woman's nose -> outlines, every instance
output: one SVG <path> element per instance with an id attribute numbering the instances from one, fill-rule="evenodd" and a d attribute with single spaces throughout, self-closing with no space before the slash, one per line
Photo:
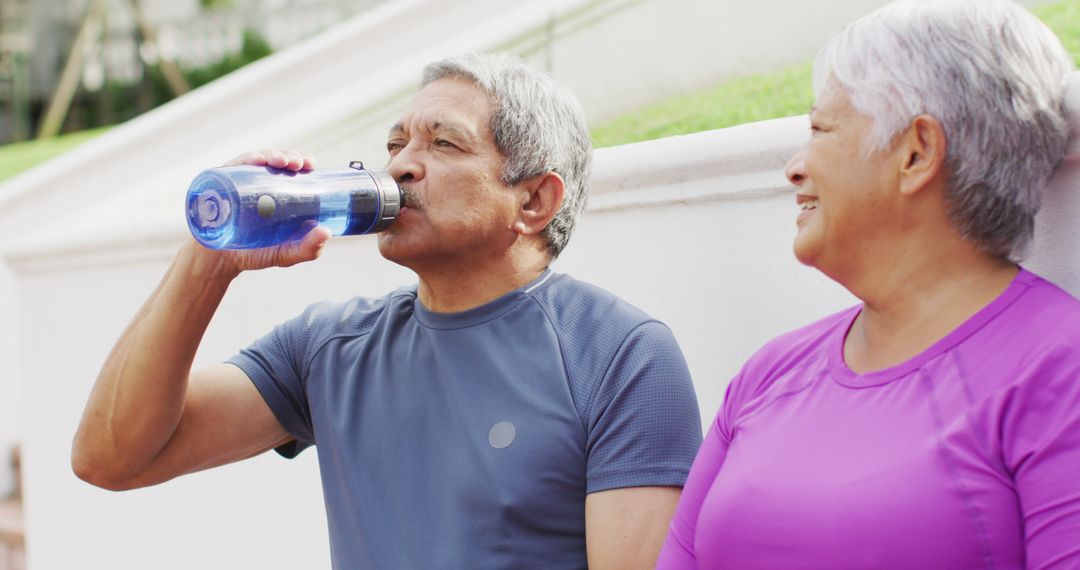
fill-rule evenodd
<path id="1" fill-rule="evenodd" d="M 788 162 L 785 168 L 785 175 L 790 182 L 796 186 L 801 186 L 806 179 L 805 166 L 805 152 L 801 148 Z"/>

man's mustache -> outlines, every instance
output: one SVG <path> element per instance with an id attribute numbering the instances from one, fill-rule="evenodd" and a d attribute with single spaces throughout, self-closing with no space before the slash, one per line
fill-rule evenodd
<path id="1" fill-rule="evenodd" d="M 423 207 L 423 203 L 420 197 L 407 185 L 399 185 L 402 195 L 403 206 L 413 209 L 419 209 Z"/>

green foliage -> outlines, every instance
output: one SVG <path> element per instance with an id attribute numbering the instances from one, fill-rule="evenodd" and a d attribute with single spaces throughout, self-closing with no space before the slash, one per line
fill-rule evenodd
<path id="1" fill-rule="evenodd" d="M 216 63 L 205 67 L 183 71 L 192 89 L 198 87 L 238 69 L 272 53 L 272 49 L 266 40 L 254 32 L 245 31 L 241 51 L 227 56 Z M 163 87 L 165 87 L 164 81 L 160 74 L 160 69 L 154 68 Z"/>
<path id="2" fill-rule="evenodd" d="M 807 64 L 775 73 L 739 78 L 702 92 L 680 97 L 627 114 L 594 128 L 592 134 L 595 147 L 603 147 L 721 128 L 738 124 L 806 113 L 814 101 L 811 85 L 811 66 Z"/>
<path id="3" fill-rule="evenodd" d="M 159 64 L 146 68 L 147 77 L 144 82 L 132 84 L 120 84 L 109 81 L 100 91 L 93 93 L 79 92 L 73 103 L 65 128 L 66 132 L 107 125 L 125 121 L 174 98 Z M 231 54 L 208 66 L 181 70 L 189 85 L 196 88 L 272 53 L 272 49 L 264 38 L 253 32 L 245 32 L 240 52 Z"/>
<path id="4" fill-rule="evenodd" d="M 106 131 L 107 127 L 59 136 L 49 139 L 37 140 L 17 143 L 0 146 L 0 182 L 16 174 L 52 157 L 61 154 Z"/>
<path id="5" fill-rule="evenodd" d="M 597 148 L 722 128 L 738 124 L 806 113 L 813 103 L 810 63 L 769 74 L 738 78 L 704 91 L 676 98 L 626 114 L 593 128 L 593 142 Z M 1080 0 L 1061 0 L 1033 8 L 1032 12 L 1050 27 L 1061 40 L 1064 47 L 1073 56 L 1075 64 L 1080 68 Z"/>
<path id="6" fill-rule="evenodd" d="M 0 145 L 0 182 L 47 159 L 65 152 L 107 130 L 109 125 L 122 122 L 173 98 L 159 66 L 154 65 L 147 69 L 147 80 L 136 84 L 108 83 L 97 93 L 79 92 L 73 102 L 64 128 L 67 133 L 50 139 Z M 271 53 L 272 49 L 262 36 L 246 31 L 241 51 L 206 67 L 181 70 L 192 89 L 198 87 Z M 210 0 L 210 2 L 227 2 L 231 0 Z"/>
<path id="7" fill-rule="evenodd" d="M 1074 65 L 1080 67 L 1080 0 L 1064 0 L 1032 8 L 1032 12 L 1050 27 L 1060 40 L 1065 48 L 1073 57 Z"/>

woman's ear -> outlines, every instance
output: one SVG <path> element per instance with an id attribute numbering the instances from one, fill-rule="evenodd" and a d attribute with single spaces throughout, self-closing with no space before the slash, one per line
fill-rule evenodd
<path id="1" fill-rule="evenodd" d="M 912 195 L 929 186 L 944 170 L 947 144 L 945 132 L 940 122 L 934 116 L 923 114 L 914 118 L 908 130 L 899 141 L 899 150 L 902 154 L 900 168 L 900 189 L 902 193 Z"/>
<path id="2" fill-rule="evenodd" d="M 515 231 L 522 235 L 532 235 L 539 234 L 550 222 L 561 208 L 565 187 L 562 177 L 552 171 L 518 183 L 518 187 L 525 192 L 514 225 Z"/>

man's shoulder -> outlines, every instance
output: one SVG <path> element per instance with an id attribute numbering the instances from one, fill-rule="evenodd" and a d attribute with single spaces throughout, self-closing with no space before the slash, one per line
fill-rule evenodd
<path id="1" fill-rule="evenodd" d="M 416 297 L 416 285 L 400 287 L 381 297 L 370 297 L 358 296 L 344 300 L 326 300 L 309 305 L 300 315 L 286 323 L 287 327 L 305 329 L 315 345 L 334 337 L 367 334 L 381 317 L 399 315 L 403 313 L 411 314 L 413 303 Z"/>
<path id="2" fill-rule="evenodd" d="M 552 273 L 550 278 L 544 283 L 530 291 L 529 295 L 540 305 L 557 326 L 566 326 L 572 329 L 595 329 L 594 332 L 625 333 L 645 323 L 660 322 L 644 311 L 607 290 L 565 274 Z"/>
<path id="3" fill-rule="evenodd" d="M 602 377 L 614 363 L 631 358 L 631 354 L 651 358 L 672 354 L 682 357 L 672 331 L 664 324 L 630 303 L 599 287 L 563 274 L 554 274 L 543 284 L 528 293 L 545 314 L 557 337 L 569 374 L 578 381 L 589 383 Z"/>

